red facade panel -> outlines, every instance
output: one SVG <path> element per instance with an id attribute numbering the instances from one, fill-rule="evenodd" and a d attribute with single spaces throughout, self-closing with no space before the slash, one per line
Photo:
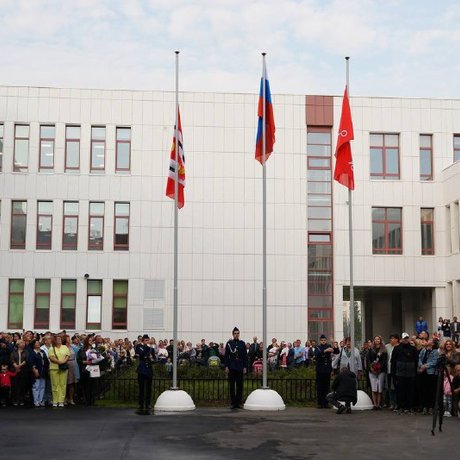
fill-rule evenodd
<path id="1" fill-rule="evenodd" d="M 306 122 L 307 126 L 311 127 L 315 126 L 328 127 L 333 127 L 333 96 L 307 95 L 306 98 Z"/>

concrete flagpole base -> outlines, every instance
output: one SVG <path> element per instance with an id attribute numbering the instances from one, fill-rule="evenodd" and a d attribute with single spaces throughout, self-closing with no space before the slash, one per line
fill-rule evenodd
<path id="1" fill-rule="evenodd" d="M 283 400 L 279 394 L 275 391 L 271 389 L 267 388 L 262 388 L 253 391 L 250 393 L 244 405 L 244 409 L 248 410 L 257 411 L 276 411 L 285 410 L 286 407 Z"/>
<path id="2" fill-rule="evenodd" d="M 192 399 L 188 393 L 182 390 L 176 389 L 171 389 L 165 391 L 159 395 L 155 404 L 154 409 L 155 412 L 180 412 L 191 411 L 195 409 L 195 405 Z"/>

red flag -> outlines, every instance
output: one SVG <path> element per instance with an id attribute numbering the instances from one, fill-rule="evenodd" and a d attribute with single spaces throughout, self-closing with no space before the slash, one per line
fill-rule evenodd
<path id="1" fill-rule="evenodd" d="M 350 141 L 354 139 L 353 125 L 352 120 L 351 111 L 349 103 L 347 86 L 345 89 L 342 106 L 342 110 L 338 135 L 335 157 L 336 157 L 336 161 L 334 173 L 334 179 L 351 190 L 354 190 L 354 176 L 352 154 Z"/>
<path id="2" fill-rule="evenodd" d="M 175 129 L 175 133 L 171 149 L 170 159 L 169 174 L 167 182 L 166 196 L 174 200 L 175 198 L 176 161 L 176 135 L 178 139 L 178 161 L 179 165 L 178 174 L 178 208 L 181 209 L 184 205 L 185 170 L 185 158 L 183 148 L 183 140 L 180 113 L 178 111 L 178 129 Z"/>

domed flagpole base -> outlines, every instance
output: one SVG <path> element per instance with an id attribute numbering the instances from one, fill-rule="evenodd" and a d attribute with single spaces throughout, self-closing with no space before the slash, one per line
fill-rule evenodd
<path id="1" fill-rule="evenodd" d="M 191 411 L 195 409 L 195 405 L 192 399 L 188 393 L 182 390 L 178 389 L 171 389 L 165 391 L 159 395 L 155 404 L 154 409 L 155 412 L 180 412 Z"/>
<path id="2" fill-rule="evenodd" d="M 372 410 L 374 406 L 371 399 L 368 395 L 368 394 L 361 390 L 358 390 L 357 400 L 357 404 L 353 406 L 352 404 L 351 409 L 354 411 Z M 333 408 L 337 409 L 336 407 Z"/>
<path id="3" fill-rule="evenodd" d="M 261 388 L 253 391 L 249 394 L 244 405 L 244 409 L 248 410 L 257 411 L 278 411 L 285 410 L 286 407 L 283 400 L 279 394 L 275 391 L 271 389 L 267 388 Z"/>

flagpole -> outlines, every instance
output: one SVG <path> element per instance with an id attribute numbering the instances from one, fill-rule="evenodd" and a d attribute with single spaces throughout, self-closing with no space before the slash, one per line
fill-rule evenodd
<path id="1" fill-rule="evenodd" d="M 354 299 L 353 267 L 353 254 L 352 211 L 352 190 L 348 187 L 348 200 L 349 222 L 349 254 L 350 276 L 350 329 L 351 351 L 351 355 L 350 370 L 355 373 L 355 361 L 354 357 L 355 341 L 355 322 Z M 346 63 L 346 81 L 348 97 L 349 97 L 349 56 L 345 57 Z"/>
<path id="2" fill-rule="evenodd" d="M 172 385 L 171 389 L 175 390 L 178 389 L 177 382 L 177 353 L 178 313 L 178 199 L 179 177 L 179 138 L 178 140 L 179 134 L 179 103 L 178 99 L 179 91 L 179 51 L 175 51 L 176 58 L 175 63 L 176 70 L 175 89 L 175 171 L 174 194 L 175 203 L 174 210 L 174 277 L 173 300 L 173 372 Z"/>
<path id="3" fill-rule="evenodd" d="M 266 53 L 262 52 L 263 62 L 262 89 L 263 108 L 262 127 L 262 152 L 263 174 L 263 258 L 263 282 L 262 293 L 263 309 L 262 313 L 263 317 L 263 377 L 262 388 L 268 388 L 267 379 L 267 265 L 266 236 L 267 232 L 266 225 L 266 149 L 266 61 L 265 63 Z"/>

